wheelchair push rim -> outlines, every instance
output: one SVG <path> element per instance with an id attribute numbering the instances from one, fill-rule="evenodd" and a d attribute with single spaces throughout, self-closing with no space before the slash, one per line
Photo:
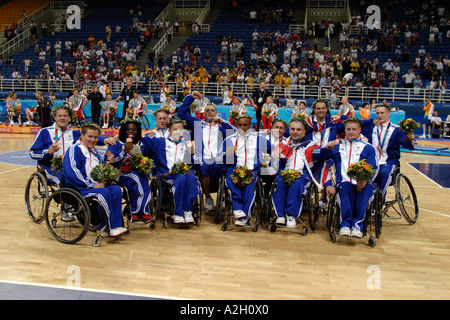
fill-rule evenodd
<path id="1" fill-rule="evenodd" d="M 34 223 L 40 223 L 43 221 L 44 217 L 46 202 L 49 196 L 47 180 L 42 174 L 38 172 L 34 172 L 30 177 L 27 182 L 25 192 L 25 202 L 28 215 Z"/>
<path id="2" fill-rule="evenodd" d="M 72 244 L 78 242 L 83 239 L 89 230 L 90 222 L 90 216 L 89 207 L 85 199 L 78 193 L 69 189 L 59 189 L 53 193 L 47 200 L 45 212 L 45 219 L 49 232 L 59 241 L 66 244 Z"/>
<path id="3" fill-rule="evenodd" d="M 404 175 L 400 173 L 396 178 L 395 185 L 396 198 L 401 212 L 404 218 L 409 224 L 413 224 L 417 221 L 419 214 L 419 210 L 417 198 L 415 191 L 409 178 Z"/>

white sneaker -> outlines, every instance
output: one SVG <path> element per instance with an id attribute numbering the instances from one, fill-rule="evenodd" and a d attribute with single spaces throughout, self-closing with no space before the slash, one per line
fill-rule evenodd
<path id="1" fill-rule="evenodd" d="M 350 236 L 351 232 L 350 228 L 346 227 L 342 227 L 339 232 L 339 235 L 342 236 L 346 236 L 346 237 Z"/>
<path id="2" fill-rule="evenodd" d="M 240 226 L 244 227 L 248 224 L 247 223 L 246 219 L 242 218 L 237 220 L 236 219 L 235 224 L 236 226 Z"/>
<path id="3" fill-rule="evenodd" d="M 214 201 L 212 197 L 208 197 L 210 198 L 206 198 L 205 205 L 206 212 L 207 211 L 212 211 L 214 208 Z"/>
<path id="4" fill-rule="evenodd" d="M 427 138 L 430 139 L 431 139 L 431 135 L 427 135 Z"/>
<path id="5" fill-rule="evenodd" d="M 127 232 L 127 229 L 122 227 L 116 227 L 118 228 L 111 229 L 110 232 L 110 236 L 113 237 L 117 237 Z"/>
<path id="6" fill-rule="evenodd" d="M 276 220 L 276 224 L 279 225 L 285 225 L 286 223 L 286 217 L 278 217 Z"/>
<path id="7" fill-rule="evenodd" d="M 246 215 L 242 210 L 233 210 L 233 212 L 234 218 L 239 219 L 247 216 Z"/>
<path id="8" fill-rule="evenodd" d="M 184 214 L 185 223 L 194 223 L 194 219 L 192 215 L 192 212 L 190 211 L 185 211 Z"/>
<path id="9" fill-rule="evenodd" d="M 350 236 L 356 238 L 362 238 L 363 235 L 361 231 L 358 229 L 354 227 L 351 230 Z"/>
<path id="10" fill-rule="evenodd" d="M 184 217 L 176 215 L 174 215 L 173 217 L 172 215 L 173 222 L 176 223 L 185 223 L 185 221 Z"/>
<path id="11" fill-rule="evenodd" d="M 296 219 L 292 216 L 287 216 L 286 223 L 286 227 L 291 228 L 296 228 L 297 226 Z"/>
<path id="12" fill-rule="evenodd" d="M 425 133 L 424 135 L 423 133 L 422 135 L 418 137 L 421 139 L 425 139 L 426 137 Z"/>

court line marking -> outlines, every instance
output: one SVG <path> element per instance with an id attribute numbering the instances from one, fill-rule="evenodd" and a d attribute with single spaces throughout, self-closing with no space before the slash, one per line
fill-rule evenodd
<path id="1" fill-rule="evenodd" d="M 24 167 L 17 168 L 2 172 L 0 172 L 0 176 L 2 174 L 4 174 L 15 171 L 20 170 L 26 168 L 30 168 L 30 166 L 22 166 Z"/>
<path id="2" fill-rule="evenodd" d="M 419 210 L 423 210 L 439 215 L 444 216 L 450 218 L 450 215 L 445 214 L 430 210 L 422 208 L 419 207 Z"/>
<path id="3" fill-rule="evenodd" d="M 409 166 L 418 172 L 425 177 L 430 181 L 432 182 L 441 188 L 445 188 L 443 187 L 439 184 L 429 177 L 413 166 L 408 162 L 406 162 Z"/>
<path id="4" fill-rule="evenodd" d="M 30 282 L 14 281 L 4 280 L 0 280 L 0 283 L 19 285 L 28 286 L 34 286 L 43 288 L 58 289 L 78 291 L 82 291 L 94 293 L 98 293 L 116 295 L 135 297 L 143 297 L 156 299 L 175 300 L 191 300 L 191 299 L 163 296 L 134 293 L 127 292 L 113 291 L 104 290 L 79 287 L 74 287 L 58 285 L 39 283 Z"/>

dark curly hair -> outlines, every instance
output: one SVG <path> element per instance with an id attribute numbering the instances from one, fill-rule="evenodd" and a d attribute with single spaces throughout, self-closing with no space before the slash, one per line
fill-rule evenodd
<path id="1" fill-rule="evenodd" d="M 130 124 L 134 124 L 137 128 L 137 133 L 135 138 L 133 142 L 135 144 L 141 141 L 142 137 L 142 129 L 141 122 L 136 120 L 131 119 L 127 118 L 129 119 L 126 119 L 121 122 L 121 126 L 119 130 L 118 136 L 118 140 L 124 143 L 125 143 L 128 137 L 126 132 L 129 125 Z"/>

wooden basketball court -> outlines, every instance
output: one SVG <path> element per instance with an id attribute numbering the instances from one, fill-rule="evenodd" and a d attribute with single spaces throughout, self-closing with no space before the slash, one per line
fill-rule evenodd
<path id="1" fill-rule="evenodd" d="M 80 242 L 74 245 L 66 245 L 54 240 L 44 223 L 36 224 L 27 216 L 24 201 L 24 190 L 27 179 L 35 170 L 35 166 L 19 164 L 0 163 L 0 251 L 1 255 L 0 282 L 35 284 L 61 288 L 78 286 L 83 289 L 174 299 L 249 299 L 290 300 L 315 299 L 450 299 L 450 212 L 449 207 L 450 189 L 443 187 L 408 163 L 450 164 L 450 158 L 403 153 L 401 169 L 412 181 L 419 200 L 420 214 L 417 224 L 409 225 L 404 219 L 394 220 L 383 219 L 383 231 L 374 248 L 367 246 L 367 239 L 338 239 L 337 243 L 330 243 L 323 219 L 315 232 L 310 231 L 307 236 L 300 235 L 300 230 L 278 229 L 274 234 L 262 225 L 256 233 L 249 229 L 230 228 L 225 233 L 204 214 L 200 227 L 177 227 L 171 224 L 165 230 L 159 221 L 154 231 L 143 225 L 133 225 L 130 233 L 115 241 L 103 240 L 101 248 L 90 246 L 94 234 L 90 233 Z M 34 135 L 2 133 L 0 137 L 0 154 L 12 151 L 28 150 Z M 387 194 L 392 197 L 392 189 Z"/>

